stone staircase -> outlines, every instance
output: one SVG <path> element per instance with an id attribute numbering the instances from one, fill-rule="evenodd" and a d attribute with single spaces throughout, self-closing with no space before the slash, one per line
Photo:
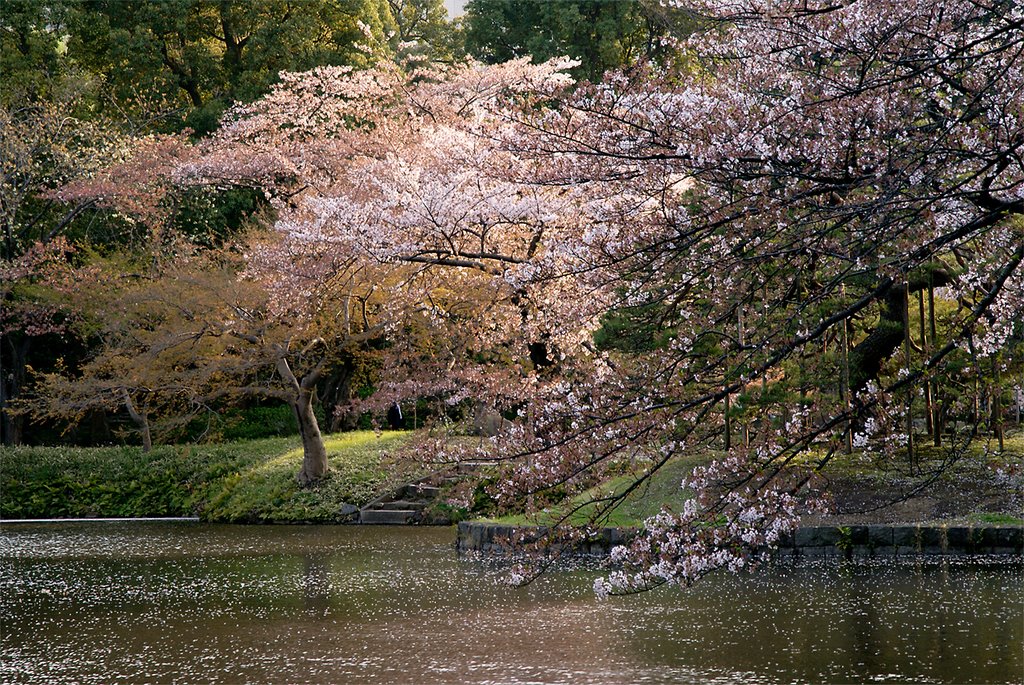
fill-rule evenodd
<path id="1" fill-rule="evenodd" d="M 375 525 L 451 525 L 452 521 L 446 517 L 429 511 L 432 504 L 436 503 L 444 489 L 454 483 L 477 474 L 481 468 L 486 468 L 489 464 L 485 462 L 460 462 L 450 471 L 434 473 L 402 486 L 395 491 L 379 498 L 360 509 L 357 520 L 358 524 Z"/>
<path id="2" fill-rule="evenodd" d="M 359 523 L 370 525 L 449 525 L 451 521 L 428 514 L 427 510 L 439 497 L 444 483 L 450 481 L 451 477 L 441 476 L 434 474 L 418 481 L 404 485 L 395 492 L 375 500 L 361 509 L 359 513 Z"/>

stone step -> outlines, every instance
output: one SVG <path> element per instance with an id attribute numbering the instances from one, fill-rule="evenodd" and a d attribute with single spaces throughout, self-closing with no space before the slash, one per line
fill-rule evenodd
<path id="1" fill-rule="evenodd" d="M 419 511 L 409 510 L 395 510 L 367 509 L 360 512 L 360 523 L 371 525 L 405 525 L 417 522 L 420 516 Z"/>
<path id="2" fill-rule="evenodd" d="M 456 467 L 456 474 L 467 474 L 474 473 L 484 467 L 493 466 L 495 462 L 481 461 L 465 461 L 457 463 Z"/>
<path id="3" fill-rule="evenodd" d="M 423 484 L 410 484 L 403 487 L 399 494 L 399 498 L 407 498 L 428 499 L 432 500 L 437 498 L 441 492 L 441 488 L 436 486 Z"/>
<path id="4" fill-rule="evenodd" d="M 394 500 L 396 501 L 386 501 L 374 503 L 367 506 L 364 510 L 397 510 L 420 511 L 428 507 L 430 503 L 429 501 Z"/>

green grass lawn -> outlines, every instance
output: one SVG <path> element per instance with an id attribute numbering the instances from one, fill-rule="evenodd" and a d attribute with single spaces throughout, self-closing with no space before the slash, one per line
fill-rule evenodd
<path id="1" fill-rule="evenodd" d="M 388 464 L 387 455 L 412 437 L 410 433 L 361 431 L 325 437 L 330 469 L 327 477 L 312 488 L 300 489 L 295 477 L 301 465 L 302 452 L 298 437 L 278 438 L 209 445 L 161 446 L 144 455 L 138 447 L 75 448 L 71 447 L 24 447 L 0 448 L 0 518 L 186 516 L 195 514 L 208 521 L 253 522 L 337 521 L 343 504 L 362 505 L 414 473 L 414 468 Z"/>

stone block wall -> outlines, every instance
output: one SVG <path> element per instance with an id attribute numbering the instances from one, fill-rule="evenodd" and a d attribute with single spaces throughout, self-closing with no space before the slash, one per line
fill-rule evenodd
<path id="1" fill-rule="evenodd" d="M 1024 555 L 1024 526 L 856 525 L 852 526 L 821 526 L 800 528 L 782 541 L 776 553 L 783 557 L 878 557 L 904 555 Z M 460 522 L 456 545 L 459 552 L 487 555 L 506 555 L 515 551 L 515 540 L 536 541 L 548 531 L 542 527 L 521 527 L 479 522 Z M 613 547 L 626 543 L 637 531 L 630 529 L 605 528 L 598 531 L 588 540 L 571 544 L 570 553 L 575 556 L 599 557 L 608 555 Z"/>

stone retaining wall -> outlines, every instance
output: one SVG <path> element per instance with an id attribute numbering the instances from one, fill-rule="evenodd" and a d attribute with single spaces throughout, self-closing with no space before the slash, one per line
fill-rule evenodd
<path id="1" fill-rule="evenodd" d="M 781 542 L 777 552 L 778 556 L 835 557 L 847 556 L 874 557 L 904 555 L 1024 555 L 1024 526 L 856 525 L 852 526 L 821 526 L 800 528 Z M 521 527 L 479 522 L 460 522 L 458 526 L 456 547 L 460 553 L 476 553 L 486 555 L 506 555 L 513 549 L 508 542 L 518 538 L 527 542 L 538 539 L 548 530 L 542 527 Z M 571 552 L 576 556 L 607 556 L 614 546 L 626 543 L 637 532 L 632 529 L 604 528 L 586 542 L 573 544 Z"/>

